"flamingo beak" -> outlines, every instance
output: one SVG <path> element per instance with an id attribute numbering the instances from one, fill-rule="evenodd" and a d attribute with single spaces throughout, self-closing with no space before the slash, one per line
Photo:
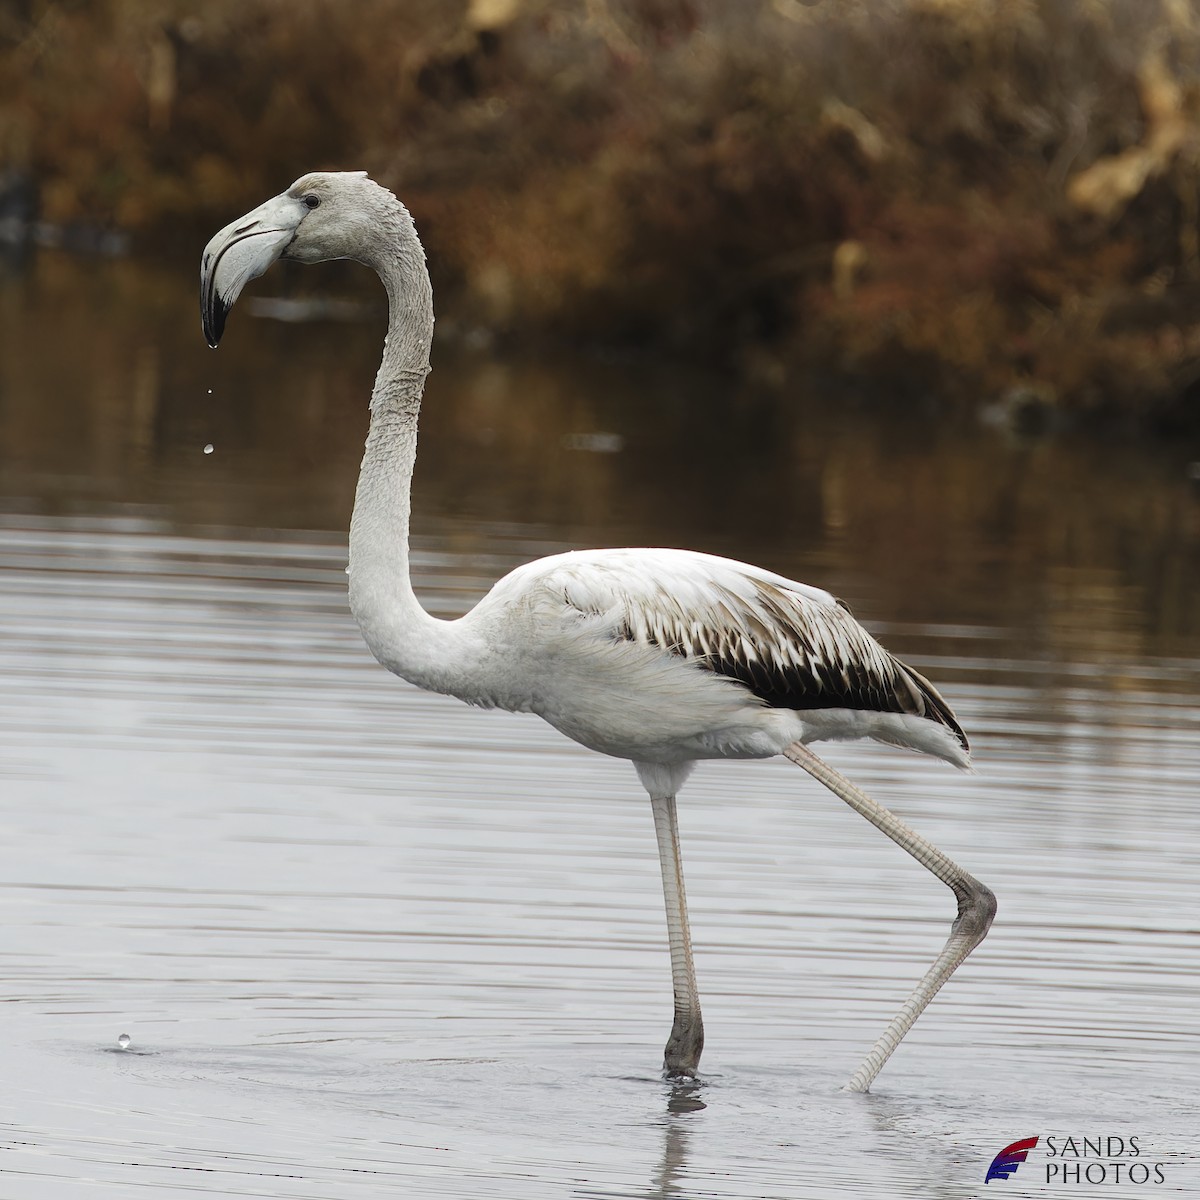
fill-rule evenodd
<path id="1" fill-rule="evenodd" d="M 223 333 L 226 317 L 245 285 L 262 274 L 283 254 L 294 239 L 307 210 L 298 199 L 283 193 L 228 225 L 213 237 L 204 250 L 201 267 L 200 302 L 203 332 L 209 347 L 216 348 Z"/>

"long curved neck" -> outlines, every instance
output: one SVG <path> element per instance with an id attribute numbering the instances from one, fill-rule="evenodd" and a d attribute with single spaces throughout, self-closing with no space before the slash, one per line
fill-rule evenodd
<path id="1" fill-rule="evenodd" d="M 459 667 L 451 622 L 438 621 L 423 610 L 411 587 L 409 560 L 410 492 L 416 453 L 419 409 L 429 364 L 434 321 L 431 286 L 421 246 L 407 213 L 397 202 L 396 225 L 381 233 L 379 243 L 361 258 L 378 272 L 388 293 L 389 328 L 371 399 L 371 421 L 359 477 L 350 532 L 349 580 L 350 606 L 370 649 L 384 666 L 421 686 L 433 690 L 458 692 Z"/>

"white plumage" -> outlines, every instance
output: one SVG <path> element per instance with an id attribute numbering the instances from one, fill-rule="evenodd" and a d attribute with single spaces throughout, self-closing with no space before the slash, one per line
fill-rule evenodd
<path id="1" fill-rule="evenodd" d="M 967 741 L 934 688 L 882 648 L 831 594 L 755 567 L 715 556 L 674 549 L 615 549 L 570 552 L 523 565 L 498 582 L 462 623 L 485 631 L 486 643 L 523 647 L 497 664 L 506 681 L 494 700 L 499 706 L 539 714 L 569 736 L 595 750 L 634 761 L 674 766 L 711 757 L 773 757 L 795 741 L 867 737 L 931 753 L 963 767 L 968 765 Z M 476 671 L 461 699 L 479 703 L 480 671 Z"/>
<path id="2" fill-rule="evenodd" d="M 704 1042 L 686 912 L 674 796 L 697 760 L 787 755 L 888 835 L 953 890 L 959 910 L 946 946 L 848 1084 L 864 1091 L 930 999 L 986 932 L 996 907 L 992 893 L 806 748 L 821 739 L 870 738 L 931 754 L 966 769 L 968 742 L 950 709 L 928 681 L 884 650 L 831 594 L 746 564 L 682 549 L 624 549 L 571 552 L 524 565 L 500 580 L 472 611 L 455 621 L 438 621 L 425 612 L 412 592 L 408 556 L 409 510 L 418 418 L 433 331 L 432 295 L 421 245 L 408 213 L 392 194 L 359 173 L 311 174 L 215 236 L 203 253 L 200 303 L 206 338 L 215 347 L 237 294 L 280 256 L 311 262 L 351 257 L 377 270 L 389 294 L 389 330 L 371 401 L 372 416 L 350 530 L 350 604 L 367 644 L 385 667 L 415 684 L 481 706 L 535 713 L 584 746 L 632 761 L 651 799 L 663 876 L 676 1012 L 663 1063 L 669 1077 L 694 1077 Z"/>

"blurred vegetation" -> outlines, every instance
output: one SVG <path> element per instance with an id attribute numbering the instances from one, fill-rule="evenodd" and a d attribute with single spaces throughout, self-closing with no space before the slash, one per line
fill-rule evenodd
<path id="1" fill-rule="evenodd" d="M 217 227 L 312 168 L 366 168 L 409 203 L 460 321 L 496 332 L 664 347 L 730 364 L 765 386 L 782 387 L 813 370 L 887 381 L 888 394 L 978 403 L 1006 424 L 1117 414 L 1173 428 L 1200 425 L 1200 13 L 1186 0 L 299 0 L 0 0 L 0 166 L 36 181 L 43 220 L 128 229 L 146 246 L 186 239 L 190 253 Z"/>

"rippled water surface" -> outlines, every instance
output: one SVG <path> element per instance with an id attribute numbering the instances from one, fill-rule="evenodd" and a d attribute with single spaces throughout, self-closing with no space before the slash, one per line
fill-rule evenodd
<path id="1" fill-rule="evenodd" d="M 877 746 L 834 747 L 828 757 L 997 890 L 1002 908 L 991 936 L 928 1010 L 866 1098 L 838 1090 L 946 936 L 950 897 L 904 854 L 787 762 L 704 765 L 681 797 L 685 863 L 708 1038 L 702 1086 L 672 1090 L 656 1074 L 671 1013 L 666 941 L 650 809 L 629 765 L 588 754 L 533 718 L 477 711 L 411 689 L 372 663 L 345 608 L 345 534 L 379 332 L 377 325 L 285 327 L 236 313 L 220 355 L 202 350 L 188 288 L 167 272 L 51 259 L 0 284 L 0 885 L 5 1083 L 0 1099 L 0 1197 L 27 1200 L 117 1196 L 733 1198 L 1200 1194 L 1200 605 L 1200 498 L 1187 470 L 1196 448 L 1018 440 L 920 410 L 886 422 L 870 405 L 758 395 L 674 368 L 599 360 L 505 364 L 448 322 L 428 399 L 415 497 L 417 590 L 438 614 L 461 613 L 504 570 L 537 555 L 584 544 L 673 543 L 745 557 L 838 591 L 893 649 L 937 680 L 973 737 L 976 776 Z M 1047 1183 L 1048 1142 L 1136 1136 L 1142 1163 L 1163 1164 L 1161 1185 L 1105 1184 Z M 983 1188 L 985 1167 L 1004 1145 L 1036 1134 L 1043 1140 L 1014 1178 Z"/>

